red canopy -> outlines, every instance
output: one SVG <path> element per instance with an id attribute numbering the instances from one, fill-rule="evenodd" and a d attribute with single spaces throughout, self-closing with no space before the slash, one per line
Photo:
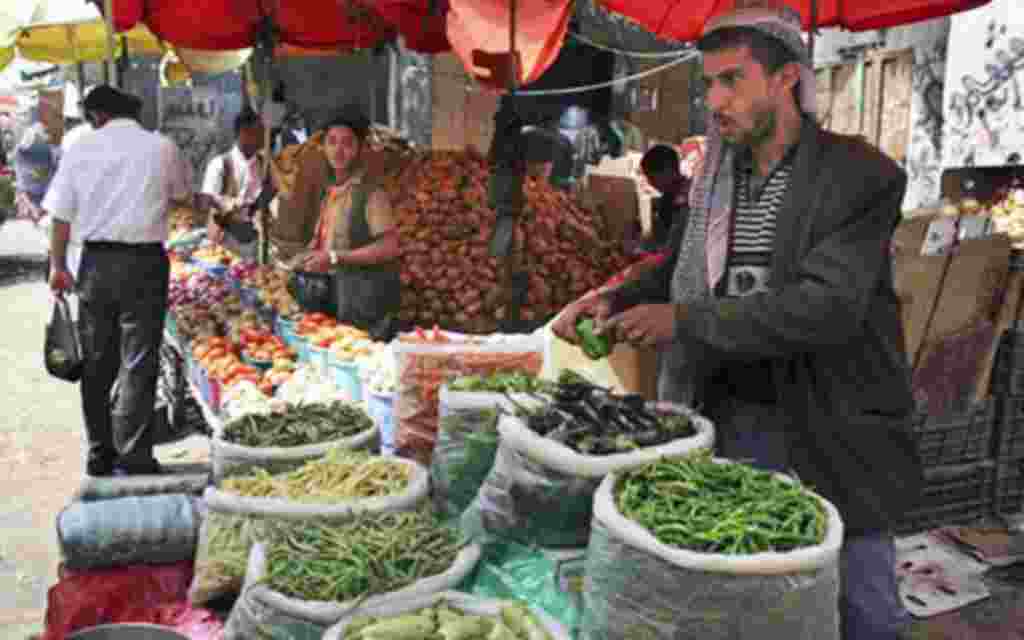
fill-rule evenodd
<path id="1" fill-rule="evenodd" d="M 860 31 L 891 27 L 948 15 L 988 4 L 991 0 L 782 0 L 782 3 L 800 12 L 806 30 L 811 24 L 811 3 L 817 6 L 817 27 L 840 27 L 853 31 Z M 710 17 L 752 3 L 741 0 L 600 0 L 608 9 L 630 18 L 660 37 L 683 41 L 694 41 L 699 39 L 703 26 Z"/>
<path id="2" fill-rule="evenodd" d="M 402 34 L 410 48 L 426 53 L 434 53 L 448 49 L 443 11 L 430 14 L 428 0 L 310 0 L 299 2 L 237 0 L 113 0 L 115 30 L 124 31 L 142 21 L 156 35 L 165 41 L 183 47 L 205 50 L 227 50 L 248 48 L 256 44 L 265 19 L 271 19 L 279 43 L 294 48 L 327 51 L 347 51 L 370 47 L 398 33 Z"/>

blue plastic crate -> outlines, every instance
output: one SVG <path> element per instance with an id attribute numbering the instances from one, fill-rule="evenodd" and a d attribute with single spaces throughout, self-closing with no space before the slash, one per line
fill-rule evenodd
<path id="1" fill-rule="evenodd" d="M 362 381 L 360 377 L 359 366 L 354 363 L 339 361 L 332 358 L 329 365 L 329 369 L 334 381 L 336 387 L 350 398 L 352 402 L 361 403 L 363 400 L 363 394 Z"/>

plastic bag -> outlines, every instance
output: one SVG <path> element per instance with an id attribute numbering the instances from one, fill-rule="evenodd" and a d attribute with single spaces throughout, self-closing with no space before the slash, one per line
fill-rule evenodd
<path id="1" fill-rule="evenodd" d="M 514 410 L 507 397 L 502 394 L 482 392 L 452 392 L 445 386 L 440 391 L 440 424 L 430 467 L 431 489 L 435 507 L 444 517 L 458 517 L 474 500 L 480 487 L 493 467 L 498 448 L 498 424 L 501 410 Z M 524 394 L 513 394 L 514 399 L 524 406 L 536 403 L 533 398 Z"/>
<path id="2" fill-rule="evenodd" d="M 243 584 L 251 545 L 248 528 L 249 518 L 233 514 L 210 511 L 204 519 L 200 532 L 194 567 L 194 576 L 188 591 L 188 598 L 191 603 L 198 605 L 206 604 L 224 596 L 239 593 Z"/>
<path id="3" fill-rule="evenodd" d="M 192 562 L 182 561 L 177 563 L 157 566 L 141 565 L 107 569 L 80 571 L 61 568 L 57 583 L 49 589 L 45 619 L 45 631 L 41 640 L 61 640 L 74 632 L 99 625 L 129 622 L 152 623 L 170 627 L 196 640 L 217 640 L 221 637 L 223 625 L 210 611 L 189 607 L 185 600 L 189 582 L 192 578 Z"/>
<path id="4" fill-rule="evenodd" d="M 498 372 L 517 371 L 538 375 L 543 368 L 544 340 L 531 335 L 515 336 L 503 336 L 499 339 L 470 339 L 459 334 L 439 333 L 440 338 L 446 341 L 414 342 L 400 338 L 394 347 L 399 378 L 395 402 L 396 442 L 398 453 L 429 466 L 435 443 L 438 426 L 439 393 L 443 384 L 461 375 L 487 375 Z"/>
<path id="5" fill-rule="evenodd" d="M 843 525 L 837 510 L 822 498 L 828 517 L 826 538 L 823 544 L 786 553 L 764 553 L 742 556 L 697 553 L 663 545 L 641 526 L 621 515 L 614 502 L 615 473 L 605 478 L 595 497 L 594 524 L 587 552 L 584 602 L 583 639 L 588 640 L 617 640 L 625 638 L 727 640 L 760 640 L 764 638 L 785 638 L 789 640 L 839 640 L 839 555 L 843 537 Z"/>
<path id="6" fill-rule="evenodd" d="M 44 347 L 44 360 L 47 372 L 52 376 L 68 382 L 76 382 L 80 380 L 84 366 L 83 354 L 79 337 L 77 324 L 73 317 L 66 297 L 58 296 L 54 302 L 51 318 L 46 328 Z"/>
<path id="7" fill-rule="evenodd" d="M 101 568 L 140 563 L 162 564 L 192 559 L 195 553 L 200 521 L 196 500 L 186 495 L 161 495 L 142 497 L 129 497 L 103 501 L 74 503 L 63 510 L 57 517 L 58 538 L 66 566 L 75 569 Z"/>
<path id="8" fill-rule="evenodd" d="M 485 532 L 524 543 L 545 547 L 585 547 L 590 536 L 594 492 L 607 473 L 639 466 L 666 456 L 682 455 L 698 449 L 711 448 L 714 443 L 714 429 L 711 422 L 682 405 L 652 404 L 651 408 L 659 412 L 675 412 L 689 415 L 696 435 L 656 446 L 643 448 L 627 453 L 597 456 L 580 454 L 561 444 L 534 433 L 519 418 L 507 415 L 502 417 L 499 424 L 501 442 L 495 464 L 478 493 L 477 501 L 462 517 L 463 528 L 472 535 Z"/>
<path id="9" fill-rule="evenodd" d="M 444 604 L 451 608 L 471 615 L 486 616 L 500 616 L 502 607 L 513 603 L 508 600 L 490 599 L 452 591 L 447 591 L 431 595 L 406 598 L 375 607 L 362 607 L 328 630 L 323 636 L 324 640 L 345 640 L 345 631 L 352 622 L 354 616 L 370 616 L 376 618 L 389 618 Z M 548 634 L 551 640 L 569 640 L 570 636 L 567 630 L 558 622 L 543 614 L 532 611 L 537 621 Z"/>
<path id="10" fill-rule="evenodd" d="M 535 608 L 542 610 L 571 631 L 578 629 L 582 613 L 582 577 L 586 548 L 558 550 L 530 548 L 508 541 L 502 541 L 485 545 L 483 555 L 471 580 L 463 590 L 478 596 L 502 599 L 516 599 L 528 602 Z"/>
<path id="11" fill-rule="evenodd" d="M 384 606 L 416 597 L 427 596 L 456 588 L 473 572 L 481 553 L 480 546 L 472 545 L 462 548 L 449 570 L 441 574 L 422 579 L 403 589 L 366 598 L 360 602 L 322 602 L 304 601 L 285 596 L 260 583 L 266 572 L 266 551 L 263 543 L 257 542 L 252 548 L 242 595 L 233 608 L 226 627 L 226 640 L 248 640 L 254 638 L 276 637 L 286 638 L 291 628 L 314 626 L 322 633 L 357 609 Z"/>

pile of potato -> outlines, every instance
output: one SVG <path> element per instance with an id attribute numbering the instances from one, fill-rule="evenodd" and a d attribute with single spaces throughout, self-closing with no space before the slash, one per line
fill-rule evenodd
<path id="1" fill-rule="evenodd" d="M 481 155 L 469 151 L 419 153 L 400 173 L 387 177 L 383 184 L 392 197 L 399 218 L 402 241 L 402 320 L 421 326 L 434 326 L 472 333 L 489 333 L 496 329 L 505 312 L 498 284 L 502 281 L 498 260 L 489 256 L 488 245 L 496 215 L 487 203 L 488 165 Z M 603 220 L 542 179 L 528 178 L 525 188 L 526 206 L 520 228 L 525 245 L 524 268 L 530 275 L 528 299 L 520 314 L 525 321 L 543 321 L 589 290 L 597 287 L 630 263 L 619 246 L 603 241 Z"/>

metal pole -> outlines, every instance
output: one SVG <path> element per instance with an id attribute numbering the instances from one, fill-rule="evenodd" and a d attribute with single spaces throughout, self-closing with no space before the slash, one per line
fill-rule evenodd
<path id="1" fill-rule="evenodd" d="M 817 0 L 810 0 L 810 20 L 809 37 L 808 46 L 812 70 L 814 67 L 815 34 L 818 24 L 818 5 Z"/>
<path id="2" fill-rule="evenodd" d="M 113 0 L 104 0 L 104 16 L 106 28 L 106 50 L 107 55 L 105 76 L 107 81 L 115 87 L 119 85 L 116 71 L 114 55 L 115 47 L 115 43 L 113 13 Z"/>

